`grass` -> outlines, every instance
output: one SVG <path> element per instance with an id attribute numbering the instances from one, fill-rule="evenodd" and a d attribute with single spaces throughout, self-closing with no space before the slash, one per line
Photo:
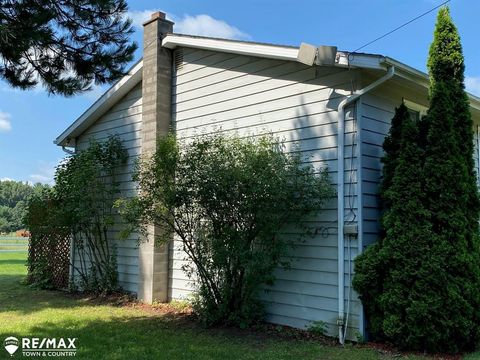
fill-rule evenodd
<path id="1" fill-rule="evenodd" d="M 139 305 L 114 305 L 68 296 L 62 293 L 33 289 L 20 283 L 26 274 L 25 262 L 26 252 L 0 253 L 0 342 L 9 336 L 22 337 L 76 337 L 77 358 L 84 359 L 223 359 L 343 359 L 361 360 L 378 359 L 422 359 L 418 356 L 395 354 L 370 348 L 350 345 L 345 347 L 327 345 L 319 341 L 284 339 L 278 337 L 239 331 L 217 329 L 205 330 L 191 321 L 157 312 L 148 307 Z M 0 358 L 11 358 L 0 346 Z M 21 358 L 18 353 L 12 358 Z"/>

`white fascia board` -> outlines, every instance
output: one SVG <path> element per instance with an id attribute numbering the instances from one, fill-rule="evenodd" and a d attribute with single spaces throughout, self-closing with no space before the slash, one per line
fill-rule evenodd
<path id="1" fill-rule="evenodd" d="M 73 139 L 78 136 L 114 105 L 117 101 L 127 94 L 131 89 L 141 81 L 142 77 L 142 73 L 143 61 L 141 60 L 130 69 L 128 73 L 108 90 L 74 122 L 61 134 L 54 140 L 54 143 L 60 146 L 73 146 L 69 142 L 69 138 Z"/>
<path id="2" fill-rule="evenodd" d="M 421 71 L 410 66 L 388 57 L 386 57 L 384 61 L 387 65 L 395 66 L 398 71 L 398 75 L 408 80 L 418 83 L 424 87 L 428 88 L 430 84 L 429 75 Z"/>
<path id="3" fill-rule="evenodd" d="M 242 55 L 293 61 L 297 61 L 297 57 L 299 49 L 294 47 L 290 47 L 246 42 L 225 40 L 221 39 L 205 38 L 189 36 L 183 36 L 172 34 L 165 36 L 162 42 L 162 46 L 170 49 L 174 49 L 177 47 L 187 47 L 214 51 L 218 51 Z"/>
<path id="4" fill-rule="evenodd" d="M 475 109 L 475 110 L 480 111 L 480 98 L 476 96 L 469 93 L 466 94 L 468 95 L 470 102 L 470 106 Z"/>
<path id="5" fill-rule="evenodd" d="M 379 55 L 361 54 L 352 54 L 341 52 L 339 52 L 337 66 L 347 66 L 359 68 L 379 70 L 386 70 L 386 66 L 394 66 L 396 70 L 395 75 L 415 83 L 419 84 L 428 90 L 430 83 L 428 74 L 391 58 Z M 467 92 L 470 102 L 470 107 L 480 112 L 480 98 Z"/>
<path id="6" fill-rule="evenodd" d="M 395 66 L 398 75 L 406 79 L 417 83 L 428 89 L 430 85 L 429 75 L 425 73 L 410 66 L 400 62 L 394 59 L 386 57 L 385 60 L 386 64 Z M 480 112 L 480 98 L 474 95 L 467 92 L 470 103 L 470 107 Z"/>

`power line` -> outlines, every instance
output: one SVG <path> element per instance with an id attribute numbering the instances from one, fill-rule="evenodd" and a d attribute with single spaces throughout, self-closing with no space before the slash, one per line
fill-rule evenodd
<path id="1" fill-rule="evenodd" d="M 369 42 L 355 50 L 352 52 L 356 52 L 364 48 L 381 39 L 382 39 L 391 34 L 406 26 L 415 21 L 430 13 L 439 8 L 445 5 L 451 1 L 452 0 L 447 0 L 431 9 L 414 18 L 390 31 L 379 37 Z"/>

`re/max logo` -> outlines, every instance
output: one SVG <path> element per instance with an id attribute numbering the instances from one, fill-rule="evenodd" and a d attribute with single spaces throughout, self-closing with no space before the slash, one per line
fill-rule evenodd
<path id="1" fill-rule="evenodd" d="M 62 338 L 58 339 L 54 338 L 22 338 L 22 349 L 34 349 L 45 350 L 50 349 L 54 350 L 65 349 L 76 349 L 75 342 L 77 338 L 65 338 L 67 339 Z"/>

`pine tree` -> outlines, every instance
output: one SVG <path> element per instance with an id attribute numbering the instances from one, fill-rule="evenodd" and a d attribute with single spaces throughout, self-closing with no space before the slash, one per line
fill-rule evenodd
<path id="1" fill-rule="evenodd" d="M 61 0 L 24 0 L 20 1 L 0 0 L 0 77 L 12 86 L 22 89 L 30 89 L 41 83 L 49 93 L 69 96 L 90 89 L 92 85 L 110 83 L 124 75 L 126 66 L 132 59 L 137 46 L 128 38 L 133 32 L 131 21 L 126 18 L 127 10 L 127 0 L 97 0 L 93 1 Z"/>

